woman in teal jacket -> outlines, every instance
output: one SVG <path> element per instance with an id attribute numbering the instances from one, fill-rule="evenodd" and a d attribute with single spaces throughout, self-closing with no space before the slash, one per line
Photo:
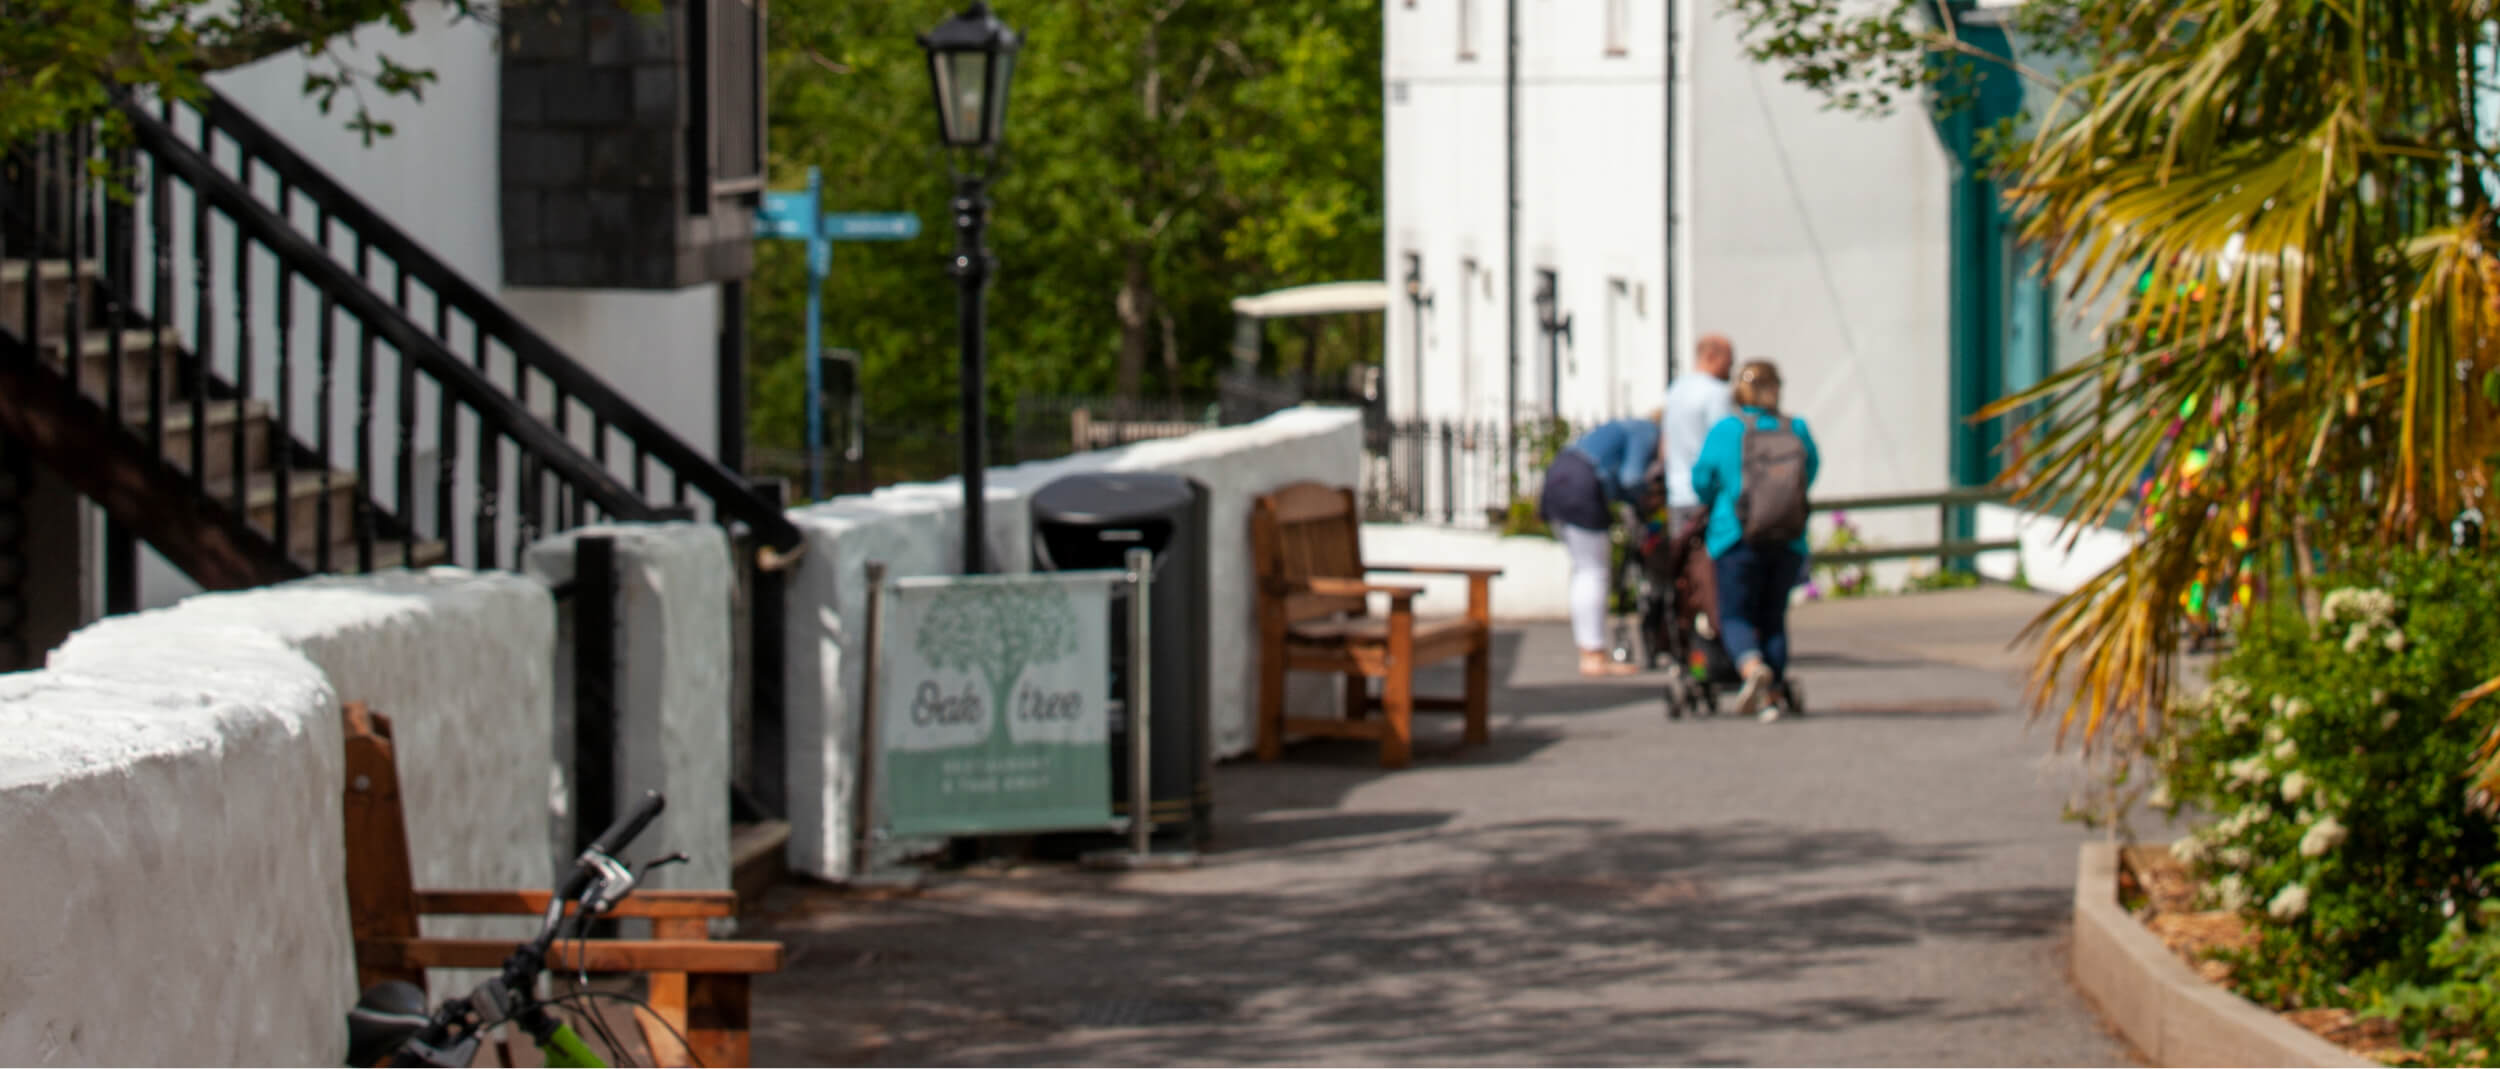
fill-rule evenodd
<path id="1" fill-rule="evenodd" d="M 1713 562 L 1724 645 L 1745 679 L 1738 701 L 1739 713 L 1758 713 L 1767 723 L 1794 706 L 1785 688 L 1788 645 L 1785 624 L 1790 592 L 1796 584 L 1809 547 L 1803 535 L 1788 544 L 1747 542 L 1736 505 L 1743 488 L 1744 439 L 1749 427 L 1775 431 L 1780 425 L 1780 380 L 1776 367 L 1767 360 L 1752 360 L 1740 370 L 1732 390 L 1738 413 L 1721 420 L 1708 434 L 1691 474 L 1696 495 L 1710 511 L 1705 543 Z M 1788 416 L 1785 421 L 1803 445 L 1806 483 L 1810 486 L 1819 468 L 1819 455 L 1804 420 Z"/>

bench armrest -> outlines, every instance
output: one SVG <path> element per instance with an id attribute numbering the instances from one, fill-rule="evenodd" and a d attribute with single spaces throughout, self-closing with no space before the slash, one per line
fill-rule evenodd
<path id="1" fill-rule="evenodd" d="M 1490 584 L 1492 579 L 1504 573 L 1502 568 L 1490 566 L 1407 564 L 1371 564 L 1366 566 L 1366 571 L 1426 575 L 1463 576 L 1468 580 L 1468 618 L 1480 624 L 1490 624 Z"/>
<path id="2" fill-rule="evenodd" d="M 1378 572 L 1425 575 L 1443 575 L 1497 577 L 1504 574 L 1504 568 L 1495 566 L 1440 565 L 1418 564 L 1368 564 L 1364 566 L 1367 572 Z"/>

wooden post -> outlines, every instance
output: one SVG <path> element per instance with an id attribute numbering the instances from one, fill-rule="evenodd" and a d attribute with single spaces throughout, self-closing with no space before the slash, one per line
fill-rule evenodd
<path id="1" fill-rule="evenodd" d="M 359 943 L 371 939 L 412 939 L 418 936 L 418 915 L 389 721 L 360 702 L 347 702 L 342 711 L 346 762 L 343 819 L 345 866 L 352 935 Z M 358 961 L 359 989 L 390 980 L 403 980 L 424 989 L 426 981 L 424 969 L 411 967 L 372 967 Z"/>

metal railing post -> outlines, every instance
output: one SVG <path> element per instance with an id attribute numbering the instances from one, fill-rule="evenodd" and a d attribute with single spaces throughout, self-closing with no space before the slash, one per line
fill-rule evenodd
<path id="1" fill-rule="evenodd" d="M 1443 490 L 1443 501 L 1444 525 L 1452 525 L 1455 521 L 1456 508 L 1455 493 L 1456 481 L 1454 469 L 1454 429 L 1449 423 L 1442 423 L 1439 428 Z"/>
<path id="2" fill-rule="evenodd" d="M 617 582 L 614 540 L 607 536 L 584 536 L 575 541 L 573 592 L 573 716 L 573 848 L 582 849 L 615 819 L 617 718 L 616 711 Z"/>
<path id="3" fill-rule="evenodd" d="M 747 554 L 751 618 L 749 630 L 750 701 L 749 778 L 756 801 L 774 819 L 789 815 L 787 787 L 784 619 L 786 604 L 783 573 L 765 569 L 760 551 Z M 761 498 L 779 504 L 786 500 L 788 485 L 784 479 L 754 479 L 750 485 Z"/>

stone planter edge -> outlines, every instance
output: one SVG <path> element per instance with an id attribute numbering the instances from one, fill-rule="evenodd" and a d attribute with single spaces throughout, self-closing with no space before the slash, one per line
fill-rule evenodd
<path id="1" fill-rule="evenodd" d="M 2073 975 L 2077 986 L 2115 1028 L 2156 1066 L 2376 1067 L 2379 1063 L 2361 1058 L 2251 1002 L 2201 978 L 2118 902 L 2120 843 L 2098 842 L 2081 845 L 2074 903 Z"/>

